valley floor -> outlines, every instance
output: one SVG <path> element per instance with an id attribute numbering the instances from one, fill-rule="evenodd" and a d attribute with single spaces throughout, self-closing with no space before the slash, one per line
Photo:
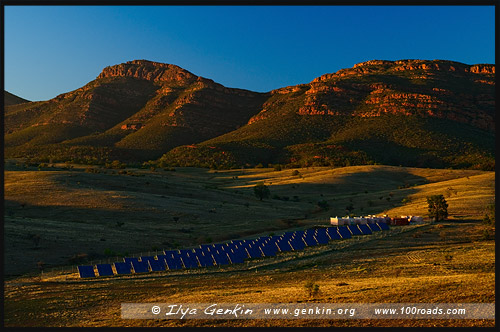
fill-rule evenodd
<path id="1" fill-rule="evenodd" d="M 387 231 L 335 242 L 324 246 L 308 248 L 302 252 L 282 254 L 275 258 L 259 259 L 242 265 L 223 269 L 215 268 L 184 272 L 167 272 L 144 276 L 82 280 L 74 274 L 18 278 L 5 282 L 5 326 L 305 326 L 494 326 L 494 320 L 401 320 L 387 319 L 373 320 L 351 319 L 321 320 L 313 319 L 273 320 L 127 320 L 120 317 L 121 303 L 275 303 L 495 303 L 495 271 L 494 240 L 485 238 L 485 231 L 494 234 L 494 229 L 479 222 L 447 223 L 394 227 Z M 310 297 L 305 287 L 306 281 L 312 281 L 319 286 L 319 293 Z"/>
<path id="2" fill-rule="evenodd" d="M 495 225 L 482 222 L 488 206 L 494 203 L 495 172 L 465 170 L 425 169 L 383 166 L 361 166 L 332 169 L 323 167 L 300 169 L 298 175 L 291 170 L 253 169 L 218 171 L 179 168 L 174 171 L 133 169 L 113 170 L 80 166 L 65 169 L 63 164 L 40 168 L 27 168 L 8 160 L 5 167 L 4 262 L 4 324 L 9 326 L 281 326 L 494 326 L 495 320 L 447 320 L 343 319 L 327 320 L 305 319 L 283 320 L 125 320 L 120 318 L 120 305 L 125 302 L 204 303 L 495 303 Z M 308 248 L 302 252 L 281 254 L 274 258 L 259 259 L 235 266 L 134 276 L 81 280 L 74 271 L 76 264 L 103 261 L 117 261 L 125 255 L 153 253 L 162 249 L 195 247 L 200 244 L 240 238 L 251 238 L 327 224 L 330 216 L 345 215 L 345 207 L 352 204 L 356 215 L 378 214 L 427 216 L 426 195 L 444 194 L 449 204 L 449 220 L 445 222 L 393 227 L 388 231 L 331 242 L 327 245 Z M 269 187 L 272 196 L 261 201 L 253 195 L 253 186 L 261 180 Z M 320 286 L 317 294 L 310 297 L 304 285 L 310 281 Z M 44 274 L 39 274 L 37 262 L 45 263 Z"/>

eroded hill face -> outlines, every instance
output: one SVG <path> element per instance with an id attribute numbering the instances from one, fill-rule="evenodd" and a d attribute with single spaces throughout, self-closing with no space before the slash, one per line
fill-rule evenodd
<path id="1" fill-rule="evenodd" d="M 141 161 L 156 158 L 178 146 L 185 146 L 167 155 L 171 162 L 188 166 L 215 165 L 221 160 L 229 161 L 225 166 L 274 162 L 292 163 L 305 157 L 314 158 L 315 162 L 336 159 L 339 164 L 346 163 L 391 162 L 391 158 L 374 157 L 372 141 L 378 150 L 397 154 L 403 152 L 416 158 L 432 144 L 429 140 L 443 140 L 452 145 L 433 148 L 431 159 L 437 156 L 441 161 L 432 166 L 446 165 L 451 154 L 454 159 L 463 148 L 475 155 L 488 154 L 494 156 L 489 141 L 494 138 L 495 106 L 494 85 L 495 65 L 468 65 L 451 61 L 433 60 L 369 61 L 316 78 L 310 83 L 287 87 L 264 93 L 228 88 L 174 65 L 141 60 L 136 60 L 104 68 L 95 80 L 81 88 L 46 101 L 7 106 L 5 110 L 6 156 L 52 157 L 50 159 L 99 160 L 113 158 Z M 473 141 L 476 135 L 485 136 L 487 145 Z M 387 134 L 403 130 L 407 131 L 403 140 L 396 134 Z M 472 166 L 469 162 L 452 164 L 458 167 Z M 192 143 L 207 148 L 202 153 Z M 456 129 L 446 132 L 447 123 Z M 199 164 L 200 157 L 211 161 Z M 447 150 L 446 156 L 439 152 L 440 148 Z M 408 130 L 416 132 L 409 136 Z M 382 134 L 373 136 L 379 130 Z"/>

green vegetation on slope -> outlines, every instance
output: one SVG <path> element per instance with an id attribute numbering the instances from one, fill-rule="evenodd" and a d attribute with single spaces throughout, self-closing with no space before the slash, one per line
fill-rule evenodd
<path id="1" fill-rule="evenodd" d="M 167 153 L 159 160 L 159 164 L 165 166 L 191 166 L 221 168 L 233 168 L 245 166 L 254 166 L 259 163 L 270 164 L 285 164 L 289 167 L 328 166 L 338 167 L 354 165 L 381 164 L 421 167 L 448 168 L 446 167 L 494 170 L 495 134 L 472 126 L 442 119 L 425 118 L 414 116 L 388 115 L 368 118 L 356 117 L 303 116 L 294 115 L 283 121 L 276 119 L 262 120 L 233 132 L 192 147 L 179 147 Z"/>

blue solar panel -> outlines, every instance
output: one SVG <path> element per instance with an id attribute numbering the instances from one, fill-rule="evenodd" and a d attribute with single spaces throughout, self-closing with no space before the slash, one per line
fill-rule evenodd
<path id="1" fill-rule="evenodd" d="M 198 259 L 197 261 L 196 257 L 194 253 L 191 253 L 188 258 L 191 263 L 191 268 L 196 268 L 200 267 L 198 265 Z"/>
<path id="2" fill-rule="evenodd" d="M 277 245 L 280 251 L 282 252 L 291 251 L 292 249 L 289 242 L 285 240 L 283 240 L 278 242 L 277 241 Z"/>
<path id="3" fill-rule="evenodd" d="M 202 244 L 201 246 L 200 244 L 200 249 L 202 249 L 204 251 L 209 251 L 211 247 L 212 248 L 213 248 L 212 245 Z"/>
<path id="4" fill-rule="evenodd" d="M 327 236 L 327 228 L 317 228 L 315 231 L 314 235 L 316 236 L 318 235 L 322 236 L 323 235 Z"/>
<path id="5" fill-rule="evenodd" d="M 112 268 L 110 264 L 98 264 L 96 265 L 98 272 L 99 276 L 111 276 L 114 274 L 112 270 Z"/>
<path id="6" fill-rule="evenodd" d="M 345 226 L 348 228 L 352 235 L 363 235 L 363 234 L 357 226 L 358 225 L 347 225 L 349 226 Z"/>
<path id="7" fill-rule="evenodd" d="M 215 261 L 216 265 L 226 265 L 230 264 L 229 257 L 228 259 L 227 254 L 217 253 L 212 254 L 212 255 Z"/>
<path id="8" fill-rule="evenodd" d="M 158 262 L 159 261 L 160 261 L 165 264 L 164 262 L 167 255 L 164 255 L 161 254 L 157 255 Z"/>
<path id="9" fill-rule="evenodd" d="M 239 250 L 245 250 L 247 248 L 251 247 L 250 243 L 248 242 L 246 243 L 244 243 L 236 248 Z"/>
<path id="10" fill-rule="evenodd" d="M 294 232 L 286 232 L 282 235 L 282 239 L 288 240 L 291 239 L 294 234 Z"/>
<path id="11" fill-rule="evenodd" d="M 187 253 L 188 255 L 193 253 L 194 252 L 190 249 L 181 249 L 177 251 L 179 252 L 178 253 L 182 256 L 186 255 Z"/>
<path id="12" fill-rule="evenodd" d="M 145 261 L 154 260 L 154 256 L 141 256 L 140 259 L 141 261 Z"/>
<path id="13" fill-rule="evenodd" d="M 200 267 L 206 267 L 213 266 L 212 260 L 211 256 L 206 256 L 209 254 L 203 254 L 203 252 L 197 252 L 194 257 L 197 261 Z"/>
<path id="14" fill-rule="evenodd" d="M 80 278 L 89 278 L 96 277 L 93 266 L 79 266 L 77 267 L 79 272 Z"/>
<path id="15" fill-rule="evenodd" d="M 305 242 L 307 246 L 314 246 L 318 245 L 318 243 L 312 234 L 311 235 L 305 236 L 302 240 Z"/>
<path id="16" fill-rule="evenodd" d="M 258 246 L 253 246 L 246 249 L 246 250 L 250 258 L 257 258 L 262 257 L 262 254 Z"/>
<path id="17" fill-rule="evenodd" d="M 132 261 L 132 266 L 134 270 L 134 273 L 145 273 L 149 272 L 149 267 L 148 262 L 146 262 Z"/>
<path id="18" fill-rule="evenodd" d="M 194 256 L 194 253 L 190 254 L 186 253 L 180 255 L 180 257 L 185 268 L 189 268 L 187 269 L 193 268 L 197 268 L 198 266 L 198 262 Z"/>
<path id="19" fill-rule="evenodd" d="M 305 230 L 304 231 L 304 236 L 311 236 L 315 234 L 315 230 L 313 229 L 307 229 Z"/>
<path id="20" fill-rule="evenodd" d="M 314 236 L 316 240 L 319 244 L 327 244 L 329 241 L 330 240 L 326 234 L 326 232 L 324 233 L 319 233 Z"/>
<path id="21" fill-rule="evenodd" d="M 294 232 L 294 236 L 297 237 L 303 237 L 305 233 L 303 230 L 299 230 L 299 231 Z"/>
<path id="22" fill-rule="evenodd" d="M 336 227 L 330 227 L 328 228 L 327 229 L 327 236 L 332 240 L 338 240 L 343 238 L 339 232 L 341 230 Z M 343 231 L 350 237 L 351 235 L 349 231 L 344 227 L 342 227 Z"/>
<path id="23" fill-rule="evenodd" d="M 229 259 L 231 264 L 234 264 L 243 263 L 245 258 L 247 258 L 242 255 L 237 253 L 232 252 L 228 253 Z"/>
<path id="24" fill-rule="evenodd" d="M 164 261 L 160 260 L 149 260 L 148 263 L 151 270 L 152 271 L 156 271 L 154 272 L 161 271 L 165 271 L 165 265 Z"/>
<path id="25" fill-rule="evenodd" d="M 233 252 L 238 255 L 240 256 L 244 259 L 249 258 L 247 251 L 245 249 L 247 248 L 240 248 L 242 247 L 235 249 L 234 248 Z"/>
<path id="26" fill-rule="evenodd" d="M 214 245 L 214 249 L 220 251 L 224 249 L 224 245 L 222 244 L 214 244 L 213 247 Z"/>
<path id="27" fill-rule="evenodd" d="M 265 243 L 276 243 L 281 237 L 279 236 L 273 236 Z"/>
<path id="28" fill-rule="evenodd" d="M 271 257 L 276 256 L 277 250 L 278 252 L 278 248 L 275 244 L 271 244 L 269 245 L 265 245 L 261 247 L 260 247 L 262 254 L 266 257 Z"/>
<path id="29" fill-rule="evenodd" d="M 343 239 L 347 239 L 352 237 L 351 233 L 347 227 L 348 226 L 341 226 L 337 228 L 338 232 Z"/>
<path id="30" fill-rule="evenodd" d="M 381 231 L 381 228 L 376 224 L 368 224 L 368 226 L 372 232 Z"/>
<path id="31" fill-rule="evenodd" d="M 362 224 L 358 225 L 358 227 L 362 233 L 364 235 L 368 235 L 372 234 L 372 232 L 368 226 L 367 224 Z"/>
<path id="32" fill-rule="evenodd" d="M 388 225 L 384 222 L 381 222 L 377 223 L 379 227 L 383 230 L 388 230 L 390 229 Z"/>
<path id="33" fill-rule="evenodd" d="M 115 262 L 114 265 L 117 272 L 117 274 L 121 275 L 122 274 L 131 274 L 131 263 L 123 262 Z"/>
<path id="34" fill-rule="evenodd" d="M 135 257 L 125 257 L 124 260 L 124 262 L 128 263 L 137 262 L 139 261 L 139 259 Z"/>
<path id="35" fill-rule="evenodd" d="M 173 255 L 167 255 L 166 259 L 165 257 L 166 266 L 167 266 L 169 270 L 173 270 L 182 269 L 182 263 L 180 259 L 180 257 L 173 257 Z"/>
<path id="36" fill-rule="evenodd" d="M 292 247 L 294 251 L 301 250 L 303 250 L 304 249 L 306 244 L 304 242 L 301 238 L 295 238 L 290 241 L 291 248 Z"/>
<path id="37" fill-rule="evenodd" d="M 202 267 L 206 267 L 211 266 L 213 265 L 212 258 L 210 254 L 211 253 L 206 253 L 202 251 L 195 253 L 195 257 L 198 261 L 199 265 Z"/>

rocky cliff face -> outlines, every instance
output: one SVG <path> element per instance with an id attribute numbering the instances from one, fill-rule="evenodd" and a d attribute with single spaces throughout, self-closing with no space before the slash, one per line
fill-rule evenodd
<path id="1" fill-rule="evenodd" d="M 96 79 L 115 77 L 130 77 L 147 80 L 155 82 L 165 82 L 171 84 L 187 85 L 196 81 L 197 77 L 188 71 L 181 68 L 175 65 L 155 62 L 144 60 L 133 60 L 125 63 L 107 67 L 106 66 Z"/>

